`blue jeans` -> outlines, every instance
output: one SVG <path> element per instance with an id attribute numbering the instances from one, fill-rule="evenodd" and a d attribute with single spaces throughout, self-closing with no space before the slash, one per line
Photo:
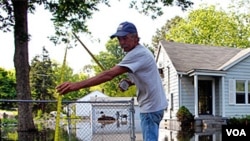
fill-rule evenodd
<path id="1" fill-rule="evenodd" d="M 159 129 L 159 125 L 162 119 L 164 114 L 164 110 L 160 110 L 160 111 L 149 113 L 140 113 L 141 125 L 142 133 L 143 137 L 143 141 L 158 141 Z"/>

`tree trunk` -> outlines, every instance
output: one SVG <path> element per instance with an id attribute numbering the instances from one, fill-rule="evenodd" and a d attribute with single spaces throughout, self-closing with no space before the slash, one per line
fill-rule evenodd
<path id="1" fill-rule="evenodd" d="M 20 100 L 31 100 L 31 96 L 29 78 L 29 69 L 28 48 L 28 16 L 27 18 L 28 12 L 28 0 L 12 0 L 14 11 L 14 16 L 15 20 L 14 31 L 15 50 L 14 57 L 14 64 L 16 72 L 16 79 L 17 87 L 16 85 L 17 99 Z M 18 103 L 18 132 L 34 131 L 36 130 L 34 124 L 30 103 L 25 103 L 22 102 Z M 20 137 L 23 135 L 19 135 Z"/>

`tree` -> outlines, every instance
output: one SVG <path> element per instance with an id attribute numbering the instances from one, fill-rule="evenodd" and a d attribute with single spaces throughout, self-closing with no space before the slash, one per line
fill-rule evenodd
<path id="1" fill-rule="evenodd" d="M 55 64 L 52 63 L 49 57 L 49 54 L 47 50 L 46 50 L 44 46 L 43 49 L 42 55 L 38 55 L 33 58 L 31 62 L 31 66 L 30 77 L 31 87 L 32 99 L 35 100 L 53 100 L 56 98 L 52 95 L 55 93 L 55 87 L 56 87 L 54 74 L 53 69 Z M 44 113 L 46 109 L 45 108 L 45 103 L 35 103 L 33 106 L 33 111 L 41 110 Z"/>
<path id="2" fill-rule="evenodd" d="M 250 47 L 250 38 L 249 40 L 250 34 L 250 0 L 232 0 L 232 4 L 229 7 L 230 12 L 229 14 L 233 17 L 235 17 L 235 20 L 237 24 L 239 27 L 239 29 L 237 33 L 243 36 L 243 38 L 238 40 L 240 45 L 239 45 L 240 47 L 244 46 L 246 47 Z"/>
<path id="3" fill-rule="evenodd" d="M 88 78 L 88 74 L 82 72 L 78 74 L 74 74 L 73 71 L 72 67 L 71 69 L 66 63 L 65 68 L 65 75 L 63 76 L 63 80 L 71 81 L 73 82 L 83 80 Z M 80 98 L 81 98 L 89 93 L 90 93 L 90 88 L 86 88 L 78 91 L 71 92 L 71 93 L 62 97 L 63 100 L 76 100 Z M 54 64 L 53 72 L 54 72 L 53 76 L 55 77 L 55 81 L 56 85 L 60 84 L 61 76 L 62 65 L 58 63 L 57 62 L 55 66 Z M 54 95 L 55 98 L 57 98 L 57 95 Z"/>
<path id="4" fill-rule="evenodd" d="M 35 5 L 43 5 L 45 9 L 50 11 L 53 16 L 52 22 L 53 20 L 56 32 L 55 34 L 56 36 L 51 39 L 56 43 L 60 43 L 60 41 L 69 42 L 67 38 L 68 32 L 72 31 L 76 33 L 83 32 L 89 33 L 86 23 L 86 19 L 90 18 L 93 12 L 98 10 L 97 5 L 101 3 L 108 5 L 109 1 L 107 0 L 86 1 L 76 0 L 60 0 L 56 1 L 52 0 L 38 0 L 40 1 L 32 0 L 29 1 L 25 0 L 1 0 L 0 7 L 1 5 L 1 10 L 7 12 L 3 15 L 1 11 L 0 20 L 1 22 L 0 29 L 4 31 L 10 31 L 12 26 L 14 29 L 15 50 L 14 57 L 14 64 L 16 72 L 16 77 L 17 85 L 16 89 L 17 93 L 17 98 L 20 100 L 30 100 L 31 98 L 30 86 L 29 77 L 29 72 L 28 43 L 29 39 L 28 24 L 28 19 L 27 15 L 28 11 L 34 13 Z M 28 103 L 19 103 L 18 108 L 18 131 L 27 131 L 34 130 L 35 128 L 30 107 Z M 147 0 L 143 0 L 142 7 L 143 5 L 142 12 L 148 14 L 148 11 L 152 11 L 158 15 L 162 14 L 161 10 L 158 6 L 158 0 L 151 1 Z M 193 4 L 190 0 L 176 0 L 178 6 L 179 6 L 183 9 L 187 8 Z M 168 6 L 172 4 L 174 0 L 164 0 L 160 2 L 165 6 Z M 139 8 L 136 6 L 137 0 L 131 0 L 131 7 Z M 20 140 L 30 140 L 24 137 Z"/>
<path id="5" fill-rule="evenodd" d="M 16 89 L 17 95 L 17 99 L 22 100 L 31 100 L 31 95 L 29 79 L 29 70 L 28 47 L 28 26 L 27 24 L 28 18 L 27 16 L 28 2 L 24 0 L 14 0 L 12 1 L 13 7 L 13 11 L 14 15 L 13 16 L 15 20 L 14 29 L 15 48 L 14 57 L 14 64 L 16 72 L 16 82 L 17 84 Z M 35 131 L 36 129 L 34 125 L 34 123 L 32 115 L 32 111 L 29 103 L 24 103 L 20 102 L 19 104 L 18 102 L 18 129 L 19 133 L 23 132 L 24 131 Z M 20 139 L 28 140 L 30 140 L 26 138 L 24 134 L 19 134 Z"/>
<path id="6" fill-rule="evenodd" d="M 222 10 L 216 10 L 216 6 L 209 6 L 207 7 L 201 8 L 190 12 L 187 18 L 178 22 L 175 26 L 171 27 L 171 28 L 166 35 L 166 40 L 172 40 L 176 42 L 190 43 L 195 44 L 200 44 L 216 46 L 226 46 L 231 47 L 246 48 L 250 46 L 250 42 L 249 38 L 250 32 L 249 12 L 247 16 L 240 16 L 235 13 L 234 14 L 228 13 Z"/>
<path id="7" fill-rule="evenodd" d="M 2 68 L 0 68 L 0 95 L 1 99 L 15 99 L 16 97 L 16 89 L 15 91 L 16 84 L 14 71 L 9 71 Z M 0 102 L 0 106 L 3 108 L 8 108 L 6 109 L 12 108 L 16 105 L 13 103 L 6 102 L 2 102 L 1 104 Z"/>
<path id="8" fill-rule="evenodd" d="M 167 20 L 166 24 L 159 29 L 156 30 L 156 34 L 152 37 L 152 44 L 154 49 L 158 47 L 159 41 L 164 40 L 166 37 L 166 35 L 172 27 L 173 27 L 182 20 L 184 19 L 178 16 L 175 17 L 169 20 Z"/>

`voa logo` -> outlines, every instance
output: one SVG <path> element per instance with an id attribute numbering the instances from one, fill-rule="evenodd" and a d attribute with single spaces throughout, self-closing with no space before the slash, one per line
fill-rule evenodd
<path id="1" fill-rule="evenodd" d="M 246 133 L 244 129 L 226 129 L 227 136 L 246 136 Z"/>

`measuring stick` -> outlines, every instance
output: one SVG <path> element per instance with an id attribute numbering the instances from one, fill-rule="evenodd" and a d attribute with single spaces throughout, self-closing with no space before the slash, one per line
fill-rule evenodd
<path id="1" fill-rule="evenodd" d="M 74 32 L 73 34 L 75 37 L 85 49 L 94 60 L 103 71 L 106 69 L 102 66 L 102 65 L 95 57 L 90 51 L 84 44 L 77 36 Z"/>
<path id="2" fill-rule="evenodd" d="M 55 134 L 54 141 L 59 141 L 59 136 L 60 136 L 59 132 L 60 126 L 61 110 L 62 104 L 62 97 L 58 92 L 57 95 L 57 110 L 56 119 L 55 130 Z M 64 80 L 64 76 L 66 65 L 66 64 L 67 48 L 67 46 L 65 50 L 64 58 L 61 70 L 60 78 L 60 82 L 61 84 Z"/>
<path id="3" fill-rule="evenodd" d="M 55 129 L 55 134 L 54 141 L 59 141 L 59 138 L 60 134 L 59 136 L 60 121 L 62 102 L 62 96 L 60 94 L 56 94 L 58 95 L 57 102 L 57 111 Z M 88 49 L 83 43 L 77 36 L 74 32 L 73 34 L 75 37 L 85 49 L 98 65 L 104 72 L 105 69 L 95 57 Z M 61 70 L 61 83 L 63 83 L 63 77 L 65 72 L 66 60 L 67 52 L 67 48 L 66 48 L 64 57 L 63 64 Z"/>

